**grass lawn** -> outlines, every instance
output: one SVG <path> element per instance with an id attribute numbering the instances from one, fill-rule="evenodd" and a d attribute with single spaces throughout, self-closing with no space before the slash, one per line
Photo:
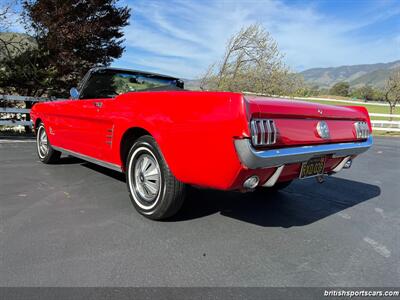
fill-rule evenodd
<path id="1" fill-rule="evenodd" d="M 369 113 L 377 113 L 388 114 L 390 113 L 389 108 L 389 106 L 372 105 L 367 103 L 361 102 L 359 104 L 338 102 L 333 100 L 331 101 L 322 101 L 317 99 L 313 99 L 311 98 L 304 101 L 307 101 L 318 102 L 322 104 L 336 105 L 345 106 L 362 106 L 366 107 Z M 382 117 L 371 117 L 371 119 L 384 120 L 386 119 Z M 394 114 L 400 114 L 400 108 L 396 107 Z"/>
<path id="2" fill-rule="evenodd" d="M 313 99 L 311 98 L 304 101 L 306 101 L 318 102 L 318 103 L 331 105 L 348 106 L 362 106 L 366 107 L 369 113 L 377 113 L 388 114 L 390 113 L 389 108 L 389 106 L 372 105 L 367 103 L 361 102 L 359 104 L 353 103 L 346 103 L 334 101 L 335 100 L 329 101 L 322 101 L 318 99 Z M 400 136 L 400 132 L 393 132 L 377 131 L 373 131 L 373 135 L 376 136 Z M 386 117 L 372 116 L 371 117 L 372 120 L 388 120 L 390 119 Z M 400 108 L 396 107 L 394 114 L 400 114 Z M 394 121 L 400 121 L 400 118 L 393 118 Z"/>

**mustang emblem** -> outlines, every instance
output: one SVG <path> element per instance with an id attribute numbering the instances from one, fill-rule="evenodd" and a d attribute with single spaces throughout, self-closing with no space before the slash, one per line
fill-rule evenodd
<path id="1" fill-rule="evenodd" d="M 326 122 L 324 121 L 320 121 L 319 123 L 318 121 L 316 128 L 318 133 L 321 138 L 326 139 L 330 138 L 330 135 L 329 128 Z"/>

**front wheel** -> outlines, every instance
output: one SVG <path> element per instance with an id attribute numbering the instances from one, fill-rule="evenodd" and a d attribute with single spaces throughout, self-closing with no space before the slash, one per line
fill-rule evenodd
<path id="1" fill-rule="evenodd" d="M 173 176 L 156 142 L 151 136 L 146 135 L 141 137 L 134 143 L 129 152 L 126 166 L 127 184 L 131 200 L 137 211 L 143 215 L 151 219 L 158 220 L 167 218 L 173 215 L 179 210 L 183 203 L 184 197 L 184 184 L 180 182 Z"/>
<path id="2" fill-rule="evenodd" d="M 37 153 L 39 158 L 41 162 L 48 164 L 56 162 L 60 158 L 61 154 L 62 153 L 58 151 L 53 148 L 52 147 L 48 139 L 44 124 L 40 123 L 37 129 L 36 141 L 37 143 Z"/>

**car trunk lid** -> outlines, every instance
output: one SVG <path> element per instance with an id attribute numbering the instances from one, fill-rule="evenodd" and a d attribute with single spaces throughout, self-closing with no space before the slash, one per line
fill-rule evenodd
<path id="1" fill-rule="evenodd" d="M 254 105 L 254 111 L 259 111 L 259 117 L 266 117 L 264 116 L 273 117 L 285 118 L 318 119 L 334 119 L 361 120 L 365 119 L 365 115 L 361 112 L 348 107 L 328 105 L 297 100 L 273 98 L 261 97 L 253 97 L 245 96 L 250 105 Z"/>
<path id="2" fill-rule="evenodd" d="M 369 118 L 363 111 L 348 107 L 327 105 L 296 100 L 248 96 L 244 97 L 248 103 L 252 118 L 273 119 L 278 130 L 276 144 L 271 146 L 293 146 L 313 144 L 331 143 L 353 141 L 357 139 L 354 124 L 357 121 L 364 121 Z M 328 126 L 330 134 L 329 138 L 324 138 L 319 135 L 317 128 L 319 122 L 324 121 Z"/>

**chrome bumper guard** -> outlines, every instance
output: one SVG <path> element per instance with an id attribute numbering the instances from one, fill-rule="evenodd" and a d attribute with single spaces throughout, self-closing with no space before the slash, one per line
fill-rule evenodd
<path id="1" fill-rule="evenodd" d="M 250 169 L 277 167 L 288 164 L 305 162 L 314 157 L 326 155 L 333 155 L 333 157 L 343 157 L 361 154 L 366 151 L 372 146 L 373 142 L 372 136 L 369 136 L 367 140 L 358 142 L 352 142 L 340 143 L 294 147 L 275 149 L 258 151 L 251 145 L 251 141 L 248 139 L 238 139 L 234 141 L 236 150 L 238 154 L 239 158 L 243 165 Z"/>

